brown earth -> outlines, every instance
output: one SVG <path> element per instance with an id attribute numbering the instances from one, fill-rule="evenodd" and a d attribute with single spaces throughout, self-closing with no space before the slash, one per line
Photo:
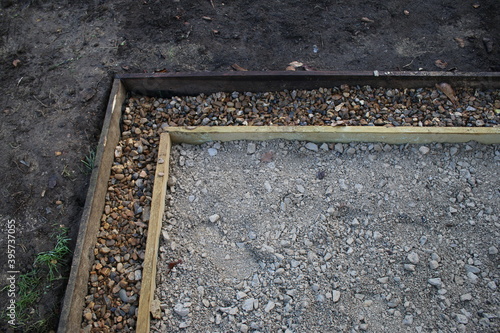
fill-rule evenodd
<path id="1" fill-rule="evenodd" d="M 89 175 L 81 161 L 96 147 L 113 76 L 118 73 L 166 71 L 228 71 L 234 63 L 250 70 L 284 70 L 290 61 L 300 61 L 317 70 L 420 70 L 500 71 L 500 17 L 496 14 L 500 8 L 498 1 L 427 1 L 425 5 L 417 2 L 393 1 L 380 2 L 363 0 L 355 4 L 349 1 L 262 1 L 241 0 L 224 3 L 218 0 L 193 1 L 183 0 L 87 1 L 1 0 L 0 5 L 0 150 L 1 187 L 0 222 L 2 235 L 6 235 L 7 221 L 16 220 L 16 266 L 23 274 L 31 269 L 36 254 L 54 247 L 54 224 L 68 227 L 73 247 L 87 190 Z M 44 293 L 33 313 L 33 320 L 51 318 L 44 330 L 55 329 L 66 280 L 60 280 Z M 7 285 L 7 261 L 2 260 L 1 286 Z M 1 236 L 0 241 L 2 258 L 7 258 L 7 237 Z M 0 304 L 7 304 L 8 296 L 5 288 L 0 295 Z M 444 70 L 435 66 L 436 59 L 448 64 Z M 1 316 L 0 330 L 6 330 L 5 316 Z M 68 276 L 68 263 L 62 274 Z M 26 327 L 18 327 L 18 331 L 26 331 Z"/>

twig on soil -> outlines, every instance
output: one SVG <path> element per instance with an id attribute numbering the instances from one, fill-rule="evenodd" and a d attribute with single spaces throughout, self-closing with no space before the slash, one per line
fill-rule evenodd
<path id="1" fill-rule="evenodd" d="M 215 9 L 215 6 L 213 0 L 210 0 L 211 6 L 212 4 L 213 9 Z"/>
<path id="2" fill-rule="evenodd" d="M 49 107 L 41 101 L 34 95 L 32 95 L 41 105 L 47 108 Z"/>
<path id="3" fill-rule="evenodd" d="M 410 63 L 407 64 L 402 66 L 402 68 L 405 68 L 411 66 L 411 65 L 415 59 L 416 58 L 413 58 Z"/>

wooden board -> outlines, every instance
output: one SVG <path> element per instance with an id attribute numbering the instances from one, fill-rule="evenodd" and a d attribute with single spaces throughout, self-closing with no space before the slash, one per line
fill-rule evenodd
<path id="1" fill-rule="evenodd" d="M 153 299 L 156 286 L 156 271 L 159 241 L 165 206 L 165 201 L 167 182 L 169 174 L 169 161 L 171 145 L 170 137 L 168 133 L 162 133 L 161 135 L 153 189 L 151 208 L 151 213 L 149 222 L 145 255 L 143 266 L 141 288 L 139 302 L 136 332 L 141 333 L 149 333 L 150 327 L 150 312 L 151 302 Z"/>
<path id="2" fill-rule="evenodd" d="M 121 109 L 126 96 L 126 91 L 123 85 L 119 80 L 114 80 L 101 135 L 96 153 L 95 166 L 91 176 L 89 187 L 81 220 L 69 278 L 61 312 L 58 328 L 58 332 L 79 332 L 81 328 L 82 316 L 85 298 L 88 292 L 88 282 L 90 269 L 94 259 L 94 252 L 101 216 L 103 212 L 109 179 L 111 171 L 111 166 L 114 160 L 114 150 L 121 136 L 120 127 Z"/>
<path id="3" fill-rule="evenodd" d="M 185 73 L 123 74 L 117 76 L 130 92 L 149 96 L 166 97 L 177 95 L 194 95 L 202 93 L 208 94 L 222 91 L 226 92 L 241 91 L 259 92 L 272 91 L 278 91 L 286 89 L 305 89 L 330 88 L 344 84 L 361 86 L 368 85 L 375 87 L 406 88 L 414 88 L 433 87 L 438 83 L 446 82 L 455 87 L 474 87 L 486 89 L 493 89 L 500 88 L 500 72 L 467 73 L 453 72 L 429 72 L 355 71 L 309 71 L 295 72 L 291 71 L 275 72 L 250 72 L 219 72 Z"/>
<path id="4" fill-rule="evenodd" d="M 336 127 L 328 126 L 247 126 L 225 127 L 213 127 L 202 126 L 194 128 L 172 127 L 167 129 L 174 143 L 180 143 L 199 144 L 210 141 L 255 140 L 266 140 L 275 139 L 298 140 L 317 142 L 382 142 L 391 144 L 444 142 L 457 143 L 461 142 L 476 141 L 486 144 L 500 143 L 500 127 L 478 127 L 474 128 L 470 127 L 459 128 L 455 127 L 385 127 L 363 126 L 340 126 Z"/>

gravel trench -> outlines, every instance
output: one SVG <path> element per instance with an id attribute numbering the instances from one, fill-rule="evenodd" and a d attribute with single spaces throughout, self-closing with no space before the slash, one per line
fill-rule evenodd
<path id="1" fill-rule="evenodd" d="M 500 329 L 499 266 L 500 149 L 499 145 L 464 144 L 388 145 L 376 143 L 338 144 L 277 141 L 216 143 L 198 146 L 178 145 L 173 147 L 166 214 L 163 227 L 156 295 L 160 302 L 160 310 L 152 324 L 152 332 L 357 332 L 496 332 Z"/>

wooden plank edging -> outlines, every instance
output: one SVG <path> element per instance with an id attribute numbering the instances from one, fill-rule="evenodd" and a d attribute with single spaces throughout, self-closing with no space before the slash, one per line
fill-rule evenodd
<path id="1" fill-rule="evenodd" d="M 183 127 L 168 127 L 167 131 L 174 143 L 180 143 L 199 144 L 210 141 L 257 140 L 268 140 L 275 139 L 298 140 L 318 142 L 382 142 L 392 144 L 414 143 L 419 144 L 435 142 L 442 142 L 455 143 L 473 141 L 488 144 L 500 143 L 500 127 L 386 127 L 364 126 L 339 126 L 335 127 L 329 126 L 236 126 L 230 127 L 212 126 L 201 126 L 193 128 Z"/>
<path id="2" fill-rule="evenodd" d="M 153 299 L 156 286 L 155 277 L 156 279 L 156 270 L 159 241 L 159 237 L 161 229 L 165 206 L 165 200 L 167 183 L 169 172 L 169 161 L 171 145 L 170 135 L 167 133 L 161 133 L 153 190 L 150 220 L 149 219 L 145 256 L 143 266 L 141 288 L 139 302 L 137 321 L 136 332 L 141 333 L 149 333 L 150 327 L 150 312 L 151 302 Z"/>
<path id="3" fill-rule="evenodd" d="M 121 109 L 127 93 L 120 80 L 114 80 L 96 155 L 95 166 L 91 176 L 84 208 L 81 219 L 68 282 L 63 302 L 58 329 L 60 333 L 81 331 L 82 314 L 85 305 L 84 301 L 88 291 L 88 280 L 91 266 L 94 259 L 94 250 L 101 218 L 103 212 L 109 179 L 111 171 L 111 166 L 114 160 L 114 150 L 121 136 L 119 123 L 121 116 Z"/>

